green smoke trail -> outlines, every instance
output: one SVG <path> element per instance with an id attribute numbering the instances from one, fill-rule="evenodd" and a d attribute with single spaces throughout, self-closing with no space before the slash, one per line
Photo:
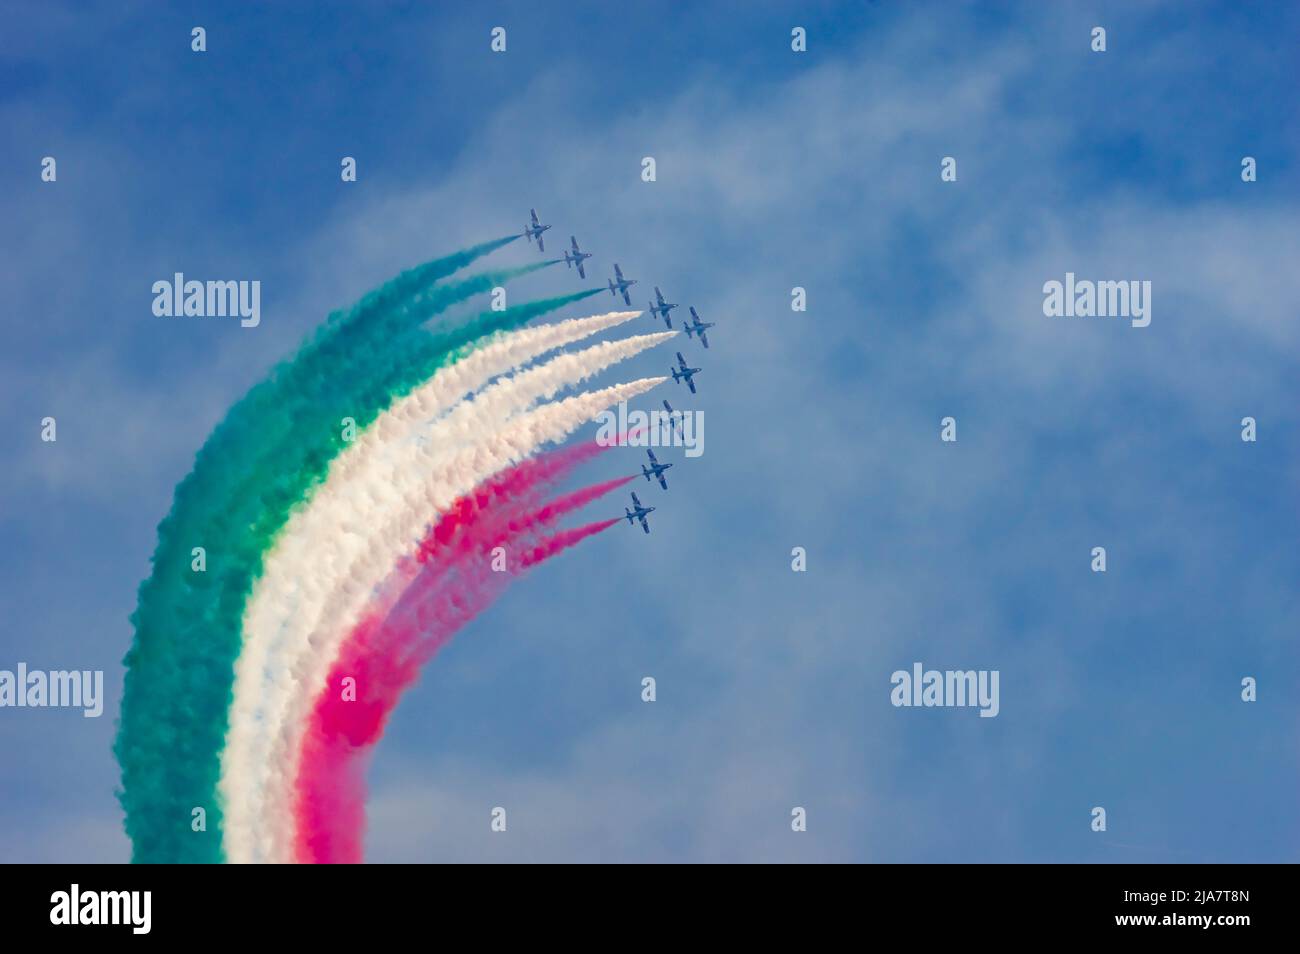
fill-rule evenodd
<path id="1" fill-rule="evenodd" d="M 221 808 L 215 797 L 244 604 L 261 570 L 263 554 L 293 507 L 321 478 L 344 443 L 340 417 L 353 416 L 359 429 L 482 336 L 519 326 L 534 317 L 600 291 L 596 289 L 496 312 L 486 312 L 463 327 L 415 337 L 400 333 L 452 303 L 505 280 L 500 272 L 459 283 L 460 295 L 430 291 L 398 303 L 396 295 L 380 291 L 363 298 L 373 309 L 366 334 L 354 317 L 361 305 L 333 322 L 335 335 L 316 335 L 305 349 L 310 360 L 285 364 L 241 401 L 205 445 L 194 470 L 178 490 L 172 514 L 162 523 L 153 576 L 144 584 L 135 616 L 137 639 L 127 658 L 127 684 L 116 750 L 123 769 L 122 801 L 138 861 L 220 861 Z M 262 432 L 287 429 L 295 436 L 269 456 Z M 190 573 L 190 547 L 208 547 L 207 573 Z M 190 831 L 191 809 L 206 809 L 207 832 Z M 394 339 L 406 347 L 393 353 Z"/>
<path id="2" fill-rule="evenodd" d="M 191 807 L 209 807 L 197 800 L 184 808 L 184 818 L 147 816 L 161 814 L 142 804 L 138 812 L 136 793 L 160 790 L 167 778 L 167 747 L 150 742 L 150 724 L 182 725 L 164 709 L 193 689 L 182 682 L 188 674 L 175 664 L 190 634 L 189 621 L 211 593 L 221 588 L 223 567 L 218 550 L 208 573 L 191 572 L 191 549 L 197 545 L 213 549 L 217 538 L 209 532 L 214 513 L 219 513 L 232 476 L 250 468 L 258 450 L 247 438 L 260 432 L 259 425 L 277 420 L 309 381 L 327 380 L 355 353 L 353 342 L 366 342 L 376 320 L 391 312 L 411 314 L 411 299 L 427 300 L 428 287 L 516 238 L 512 236 L 481 244 L 412 268 L 377 288 L 352 307 L 333 313 L 293 358 L 280 364 L 228 412 L 198 453 L 192 470 L 176 489 L 172 509 L 159 526 L 159 543 L 153 558 L 153 571 L 141 586 L 136 613 L 131 617 L 138 636 L 125 660 L 127 670 L 121 722 L 116 747 L 123 772 L 122 803 L 127 812 L 128 835 L 145 828 L 137 857 L 150 855 L 148 829 L 169 829 L 188 824 Z M 173 740 L 182 747 L 190 742 L 182 732 Z M 162 740 L 165 730 L 154 733 L 154 742 Z M 211 714 L 195 709 L 198 719 Z M 205 840 L 196 833 L 191 840 Z"/>
<path id="3" fill-rule="evenodd" d="M 196 456 L 195 465 L 176 490 L 172 510 L 159 526 L 160 542 L 196 529 L 185 522 L 196 514 L 194 500 L 208 500 L 221 489 L 212 481 L 219 468 L 214 465 L 241 450 L 229 434 L 245 435 L 250 425 L 268 418 L 294 396 L 303 392 L 307 381 L 328 381 L 340 373 L 339 365 L 352 355 L 355 341 L 367 342 L 367 330 L 375 318 L 390 310 L 410 308 L 408 300 L 425 291 L 429 285 L 449 275 L 518 237 L 510 236 L 469 248 L 408 270 L 373 291 L 351 308 L 334 312 L 293 358 L 282 362 L 229 411 Z M 160 548 L 154 558 L 155 572 L 141 588 L 142 598 L 154 585 L 162 582 L 157 573 L 177 572 L 180 565 L 188 569 L 188 551 L 182 556 L 168 553 Z"/>
<path id="4" fill-rule="evenodd" d="M 516 240 L 520 235 L 512 235 L 477 245 L 442 258 L 433 260 L 407 270 L 365 295 L 351 307 L 332 312 L 292 359 L 300 364 L 309 358 L 320 345 L 330 342 L 341 331 L 356 326 L 367 319 L 401 305 L 441 280 L 468 266 L 478 259 Z"/>

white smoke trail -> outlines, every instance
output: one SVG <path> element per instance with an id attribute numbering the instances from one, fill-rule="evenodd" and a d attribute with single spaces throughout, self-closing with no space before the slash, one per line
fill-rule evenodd
<path id="1" fill-rule="evenodd" d="M 454 404 L 454 410 L 439 420 L 438 411 L 484 380 L 483 373 L 501 366 L 478 360 L 468 373 L 443 374 L 395 405 L 331 466 L 329 477 L 306 506 L 297 509 L 267 560 L 265 571 L 245 614 L 245 649 L 240 658 L 226 750 L 223 754 L 221 791 L 226 808 L 226 855 L 233 861 L 255 860 L 261 855 L 258 817 L 265 804 L 258 796 L 270 771 L 266 754 L 284 702 L 276 697 L 294 684 L 283 659 L 276 656 L 279 647 L 299 645 L 321 618 L 319 610 L 376 531 L 375 523 L 413 494 L 434 463 L 462 441 L 541 398 L 665 339 L 658 335 L 606 343 L 573 355 L 565 355 L 488 388 L 477 400 Z M 554 329 L 531 329 L 524 342 L 504 340 L 502 352 L 515 364 L 526 347 L 545 349 L 562 336 L 572 339 L 629 319 L 624 312 Z M 432 431 L 438 439 L 425 446 L 412 445 L 409 435 L 429 426 L 421 420 L 433 414 Z M 447 372 L 476 360 L 473 354 Z"/>
<path id="2" fill-rule="evenodd" d="M 236 675 L 219 787 L 225 807 L 223 830 L 227 858 L 233 861 L 251 861 L 256 855 L 253 807 L 242 800 L 230 773 L 259 755 L 253 751 L 263 735 L 260 709 L 272 640 L 282 629 L 286 613 L 294 612 L 305 578 L 294 570 L 307 564 L 313 555 L 308 549 L 321 539 L 323 508 L 300 504 L 295 508 L 264 561 L 263 572 L 245 608 L 242 629 L 245 642 L 236 663 Z M 465 349 L 461 357 L 438 371 L 431 380 L 393 404 L 331 462 L 326 477 L 310 500 L 343 494 L 344 504 L 356 490 L 355 473 L 373 462 L 386 443 L 408 434 L 414 424 L 436 417 L 493 379 L 553 350 L 637 318 L 640 312 L 614 312 L 497 334 L 485 344 Z"/>
<path id="3" fill-rule="evenodd" d="M 496 473 L 530 456 L 543 444 L 561 441 L 580 425 L 611 406 L 635 397 L 667 379 L 661 377 L 641 380 L 571 397 L 519 415 L 494 432 L 485 432 L 478 440 L 461 449 L 422 485 L 387 531 L 372 537 L 375 547 L 353 566 L 342 584 L 332 593 L 321 615 L 322 624 L 312 630 L 293 665 L 283 668 L 285 689 L 278 697 L 288 704 L 277 722 L 279 727 L 274 747 L 265 764 L 272 771 L 260 796 L 259 810 L 270 861 L 291 861 L 294 832 L 293 795 L 305 721 L 319 693 L 326 688 L 328 673 L 342 645 L 360 619 L 371 596 L 402 557 L 413 555 L 432 514 L 444 512 L 453 502 Z"/>

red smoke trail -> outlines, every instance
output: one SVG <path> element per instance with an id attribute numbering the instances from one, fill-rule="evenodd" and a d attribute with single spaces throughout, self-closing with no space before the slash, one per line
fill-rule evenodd
<path id="1" fill-rule="evenodd" d="M 414 555 L 403 558 L 389 575 L 372 601 L 372 608 L 381 607 L 386 611 L 391 610 L 407 587 L 435 555 L 463 546 L 470 539 L 469 530 L 481 525 L 484 511 L 507 502 L 522 505 L 536 504 L 545 490 L 567 477 L 575 468 L 610 448 L 593 442 L 560 449 L 529 458 L 493 476 L 459 499 L 428 528 Z"/>
<path id="2" fill-rule="evenodd" d="M 494 602 L 518 575 L 618 521 L 560 532 L 546 538 L 541 533 L 566 515 L 636 479 L 631 475 L 593 485 L 557 498 L 535 510 L 503 522 L 509 525 L 501 532 L 484 536 L 480 544 L 444 564 L 439 571 L 424 574 L 408 588 L 399 604 L 389 614 L 387 631 L 396 639 L 385 651 L 417 671 L 467 622 Z M 496 547 L 502 547 L 503 567 L 496 564 Z"/>
<path id="3" fill-rule="evenodd" d="M 569 494 L 558 497 L 532 511 L 508 521 L 508 531 L 499 538 L 495 538 L 488 544 L 489 548 L 504 543 L 508 536 L 517 536 L 538 526 L 553 523 L 561 517 L 585 506 L 634 480 L 635 475 L 616 478 L 580 489 Z"/>
<path id="4" fill-rule="evenodd" d="M 536 491 L 535 500 L 541 490 L 558 482 L 580 465 L 609 449 L 594 442 L 557 450 L 528 459 L 494 476 L 457 501 L 449 511 L 441 516 L 419 547 L 419 560 L 424 563 L 441 547 L 453 542 L 457 529 L 473 524 L 480 513 L 495 501 L 518 500 L 530 492 Z"/>
<path id="5" fill-rule="evenodd" d="M 539 544 L 526 553 L 522 562 L 525 569 L 552 557 L 586 539 L 618 523 L 621 518 L 616 517 L 577 528 L 561 531 L 546 538 Z M 620 481 L 620 485 L 634 478 L 630 477 Z"/>
<path id="6" fill-rule="evenodd" d="M 619 521 L 614 519 L 544 536 L 543 532 L 564 516 L 634 479 L 626 476 L 584 488 L 536 506 L 539 491 L 605 448 L 590 443 L 531 459 L 481 485 L 441 516 L 421 545 L 420 557 L 399 570 L 407 576 L 405 590 L 393 598 L 375 601 L 345 642 L 331 671 L 327 687 L 315 702 L 304 737 L 296 789 L 296 857 L 302 862 L 360 862 L 364 827 L 364 774 L 367 761 L 403 691 L 415 682 L 422 665 L 466 623 L 492 603 L 517 575 Z M 505 546 L 503 568 L 492 550 Z"/>

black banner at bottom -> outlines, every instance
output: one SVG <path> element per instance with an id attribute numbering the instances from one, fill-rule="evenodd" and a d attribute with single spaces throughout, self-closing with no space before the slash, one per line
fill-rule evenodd
<path id="1" fill-rule="evenodd" d="M 1108 936 L 1181 942 L 1197 935 L 1223 942 L 1280 931 L 1289 919 L 1282 909 L 1295 870 L 1285 866 L 994 866 L 724 866 L 621 866 L 596 878 L 584 865 L 541 873 L 531 866 L 368 866 L 351 868 L 100 866 L 11 866 L 0 907 L 6 938 L 67 935 L 79 940 L 194 942 L 292 940 L 373 943 L 376 930 L 401 934 L 437 924 L 488 927 L 495 940 L 514 931 L 533 941 L 560 934 L 600 936 L 609 944 L 649 932 L 662 940 L 725 931 L 731 937 L 757 931 L 846 929 L 861 937 L 920 932 L 917 940 Z"/>

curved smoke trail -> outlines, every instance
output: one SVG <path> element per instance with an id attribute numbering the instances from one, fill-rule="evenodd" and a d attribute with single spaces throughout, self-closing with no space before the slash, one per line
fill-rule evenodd
<path id="1" fill-rule="evenodd" d="M 493 474 L 528 457 L 544 445 L 563 441 L 578 427 L 608 408 L 647 391 L 666 380 L 661 377 L 640 380 L 581 394 L 516 415 L 505 424 L 454 455 L 419 491 L 384 532 L 371 536 L 371 547 L 334 588 L 305 641 L 298 644 L 297 658 L 277 670 L 286 675 L 286 692 L 276 695 L 289 705 L 275 720 L 281 727 L 269 758 L 262 763 L 271 773 L 261 814 L 270 826 L 268 842 L 271 859 L 287 857 L 292 845 L 293 821 L 289 806 L 303 722 L 313 700 L 324 685 L 332 661 L 346 637 L 359 620 L 372 593 L 403 556 L 413 552 L 429 520 Z"/>
<path id="2" fill-rule="evenodd" d="M 453 305 L 553 261 L 448 280 L 453 273 L 515 238 L 510 236 L 411 269 L 330 318 L 301 348 L 234 405 L 203 445 L 161 525 L 152 574 L 141 585 L 115 752 L 122 766 L 122 802 L 137 861 L 202 861 L 292 857 L 292 796 L 305 720 L 347 635 L 377 591 L 386 599 L 406 574 L 418 580 L 431 559 L 419 546 L 422 529 L 462 495 L 511 465 L 532 466 L 528 458 L 610 405 L 629 398 L 664 380 L 647 379 L 533 406 L 661 340 L 658 336 L 607 342 L 520 372 L 519 366 L 632 316 L 626 313 L 521 332 L 528 320 L 603 291 L 592 289 L 452 321 L 440 316 Z M 583 535 L 581 530 L 540 538 L 530 531 L 520 569 Z M 537 488 L 511 499 L 539 507 Z M 533 468 L 540 481 L 550 461 Z"/>
<path id="3" fill-rule="evenodd" d="M 487 433 L 511 415 L 563 387 L 574 383 L 667 338 L 659 334 L 600 344 L 576 354 L 563 354 L 538 367 L 498 381 L 473 400 L 463 400 L 430 426 L 419 420 L 420 413 L 438 414 L 438 394 L 448 401 L 464 398 L 460 386 L 477 382 L 497 365 L 470 356 L 390 408 L 337 458 L 322 489 L 292 516 L 270 552 L 244 619 L 245 649 L 236 665 L 236 689 L 222 766 L 221 792 L 230 809 L 227 849 L 233 860 L 255 859 L 266 839 L 254 822 L 266 814 L 267 778 L 279 768 L 268 756 L 269 742 L 285 716 L 288 698 L 298 691 L 298 676 L 308 636 L 316 626 L 327 624 L 326 602 L 351 578 L 372 578 L 392 566 L 384 549 L 378 566 L 367 570 L 358 557 L 390 531 L 406 500 L 418 500 L 429 473 L 456 448 L 477 433 Z M 564 330 L 593 330 L 612 322 L 608 315 Z M 409 439 L 421 430 L 430 439 L 425 445 Z M 507 354 L 519 351 L 516 341 L 505 343 Z M 456 372 L 465 363 L 473 364 L 468 375 Z M 546 341 L 552 336 L 536 334 L 529 340 Z"/>
<path id="4" fill-rule="evenodd" d="M 296 825 L 295 860 L 318 863 L 353 863 L 361 861 L 364 823 L 364 767 L 402 693 L 416 682 L 420 669 L 468 621 L 489 605 L 515 577 L 563 549 L 618 521 L 608 521 L 546 537 L 542 532 L 563 517 L 635 479 L 629 476 L 586 487 L 530 511 L 530 495 L 537 485 L 510 471 L 485 493 L 463 498 L 430 532 L 421 546 L 422 565 L 395 600 L 376 600 L 350 634 L 335 661 L 326 686 L 316 699 L 303 735 L 294 795 Z"/>
<path id="5" fill-rule="evenodd" d="M 313 407 L 301 397 L 338 367 L 352 368 L 355 349 L 340 342 L 365 339 L 364 326 L 393 308 L 410 310 L 411 289 L 418 283 L 451 272 L 502 243 L 489 243 L 418 269 L 372 295 L 317 334 L 302 350 L 303 360 L 283 363 L 230 410 L 196 457 L 194 469 L 178 487 L 171 512 L 160 525 L 153 572 L 142 585 L 133 621 L 137 635 L 125 661 L 127 669 L 121 720 L 115 748 L 123 773 L 122 801 L 136 860 L 219 860 L 222 810 L 216 795 L 216 755 L 221 750 L 232 677 L 231 666 L 239 650 L 238 615 L 265 542 L 287 510 L 312 484 L 338 445 L 335 427 L 305 427 L 287 444 L 276 436 L 296 432 Z M 510 315 L 497 313 L 441 334 L 442 353 L 536 313 L 526 306 Z M 395 383 L 400 387 L 419 369 L 406 365 Z M 206 813 L 206 830 L 190 821 L 201 813 Z M 251 500 L 237 490 L 251 487 L 256 491 Z M 478 286 L 458 283 L 467 296 Z"/>

